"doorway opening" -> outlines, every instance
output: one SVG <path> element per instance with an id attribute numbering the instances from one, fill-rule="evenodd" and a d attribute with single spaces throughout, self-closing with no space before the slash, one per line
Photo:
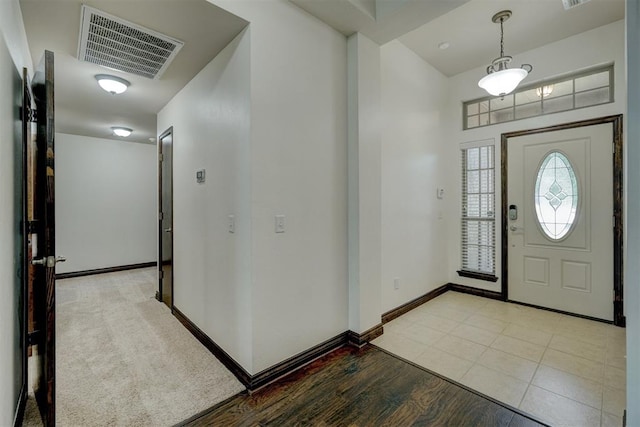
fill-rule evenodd
<path id="1" fill-rule="evenodd" d="M 169 127 L 158 139 L 158 201 L 159 211 L 158 218 L 159 222 L 158 237 L 158 269 L 159 279 L 157 299 L 163 302 L 173 311 L 173 174 L 172 159 L 173 137 L 173 127 Z"/>

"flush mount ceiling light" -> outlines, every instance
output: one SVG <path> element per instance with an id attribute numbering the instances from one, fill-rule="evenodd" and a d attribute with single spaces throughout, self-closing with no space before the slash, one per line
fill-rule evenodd
<path id="1" fill-rule="evenodd" d="M 101 88 L 108 92 L 112 94 L 120 94 L 126 91 L 130 84 L 127 80 L 114 76 L 104 74 L 100 74 L 95 76 L 96 79 Z"/>
<path id="2" fill-rule="evenodd" d="M 493 60 L 491 64 L 487 68 L 487 76 L 483 77 L 477 84 L 484 89 L 490 94 L 494 96 L 503 96 L 511 93 L 526 76 L 531 72 L 533 67 L 528 64 L 524 64 L 519 68 L 509 69 L 508 65 L 512 60 L 512 56 L 504 56 L 503 25 L 504 22 L 511 17 L 512 12 L 508 10 L 504 10 L 495 14 L 492 18 L 492 22 L 500 24 L 501 35 L 500 42 L 500 57 Z"/>
<path id="3" fill-rule="evenodd" d="M 132 130 L 128 128 L 122 127 L 113 127 L 111 128 L 114 134 L 121 137 L 128 137 L 132 132 Z"/>

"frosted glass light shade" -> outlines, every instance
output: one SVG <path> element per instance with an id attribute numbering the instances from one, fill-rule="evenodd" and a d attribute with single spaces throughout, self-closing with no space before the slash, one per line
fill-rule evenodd
<path id="1" fill-rule="evenodd" d="M 97 80 L 100 87 L 104 90 L 112 94 L 120 94 L 126 91 L 130 84 L 127 80 L 114 76 L 101 74 L 95 76 L 96 80 Z"/>
<path id="2" fill-rule="evenodd" d="M 527 70 L 520 68 L 515 68 L 513 69 L 507 69 L 491 73 L 484 77 L 478 82 L 478 86 L 484 89 L 490 94 L 494 96 L 503 96 L 512 92 L 518 85 L 528 74 Z"/>
<path id="3" fill-rule="evenodd" d="M 120 127 L 112 127 L 112 130 L 115 135 L 122 137 L 128 137 L 132 132 L 132 130 L 128 128 Z"/>

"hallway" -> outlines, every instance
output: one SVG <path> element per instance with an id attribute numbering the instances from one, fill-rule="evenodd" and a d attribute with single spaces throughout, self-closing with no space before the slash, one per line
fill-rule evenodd
<path id="1" fill-rule="evenodd" d="M 384 325 L 384 335 L 371 342 L 377 346 L 554 425 L 587 426 L 621 426 L 625 400 L 625 329 L 602 323 L 528 307 L 450 291 Z"/>

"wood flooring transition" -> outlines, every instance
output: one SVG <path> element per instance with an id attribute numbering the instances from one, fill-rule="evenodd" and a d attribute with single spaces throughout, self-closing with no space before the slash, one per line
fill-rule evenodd
<path id="1" fill-rule="evenodd" d="M 530 427 L 545 425 L 505 405 L 442 378 L 371 345 L 362 348 L 344 347 L 318 359 L 305 367 L 251 394 L 241 393 L 178 425 L 184 426 L 286 426 L 299 425 L 322 426 L 516 426 Z"/>

